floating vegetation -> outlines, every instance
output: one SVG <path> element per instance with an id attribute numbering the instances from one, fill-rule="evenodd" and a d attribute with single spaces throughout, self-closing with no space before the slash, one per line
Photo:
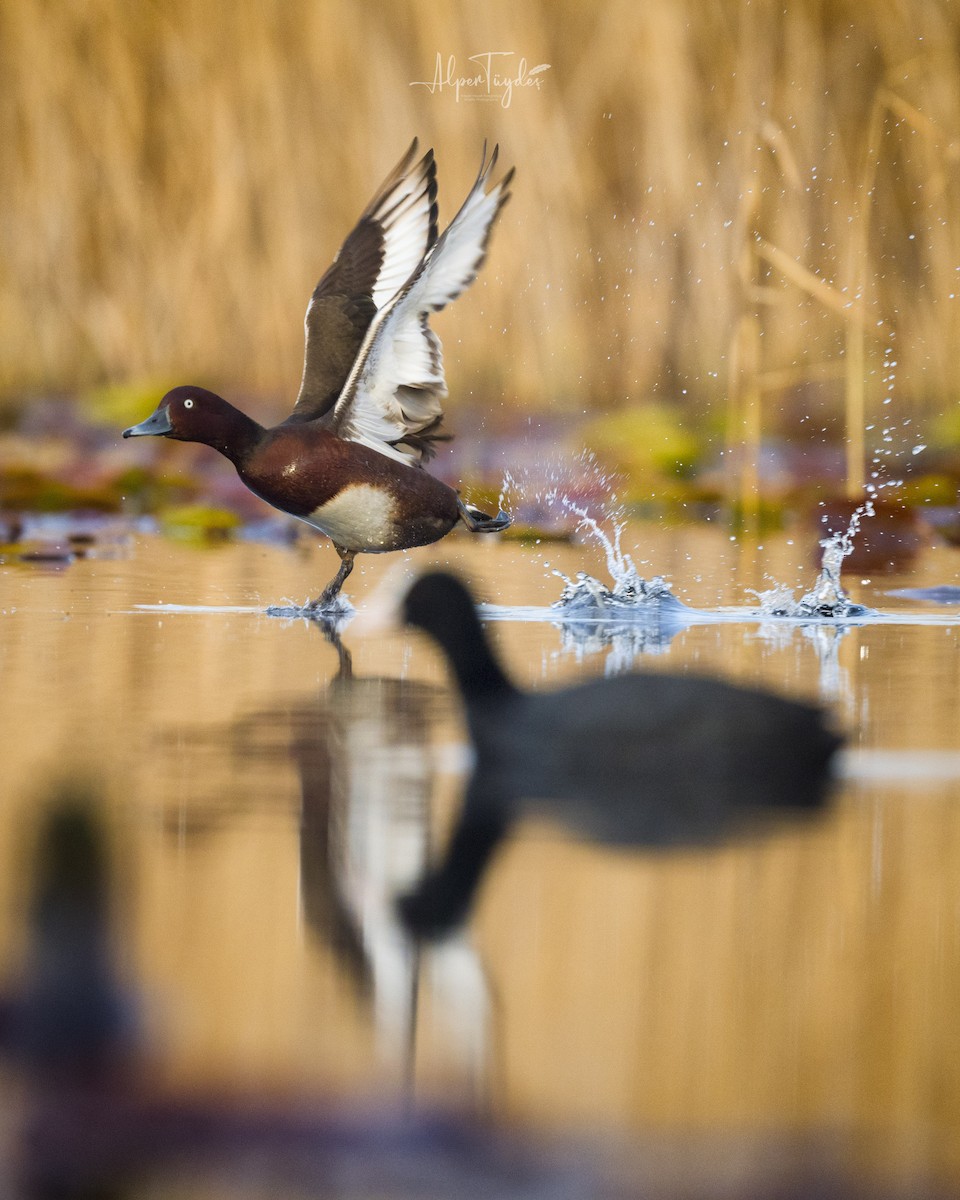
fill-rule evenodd
<path id="1" fill-rule="evenodd" d="M 160 527 L 166 535 L 181 540 L 206 544 L 227 541 L 242 524 L 241 518 L 232 511 L 202 504 L 184 504 L 165 509 L 159 516 Z"/>
<path id="2" fill-rule="evenodd" d="M 119 557 L 126 553 L 134 527 L 128 520 L 89 512 L 83 513 L 33 514 L 0 514 L 0 563 L 61 567 L 83 558 L 109 559 Z"/>

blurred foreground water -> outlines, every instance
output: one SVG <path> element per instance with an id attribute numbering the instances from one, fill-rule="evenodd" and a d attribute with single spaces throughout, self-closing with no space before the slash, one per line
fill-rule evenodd
<path id="1" fill-rule="evenodd" d="M 692 1175 L 695 1195 L 750 1194 L 747 1182 L 777 1164 L 804 1161 L 892 1188 L 960 1184 L 960 666 L 960 608 L 889 596 L 890 591 L 956 583 L 960 551 L 928 547 L 908 576 L 844 579 L 854 600 L 902 620 L 845 627 L 748 619 L 705 621 L 657 635 L 598 627 L 559 628 L 544 611 L 562 590 L 554 571 L 603 575 L 603 557 L 591 546 L 445 543 L 406 556 L 407 564 L 458 567 L 497 608 L 489 629 L 514 678 L 533 689 L 631 667 L 710 673 L 828 704 L 850 741 L 835 807 L 811 825 L 716 849 L 642 853 L 587 845 L 550 823 L 524 822 L 496 861 L 463 933 L 432 948 L 411 946 L 394 920 L 393 899 L 438 853 L 457 809 L 466 746 L 443 663 L 424 639 L 346 624 L 338 644 L 313 625 L 268 618 L 259 608 L 312 594 L 334 554 L 241 542 L 207 550 L 116 530 L 84 547 L 85 558 L 0 564 L 0 734 L 6 781 L 0 820 L 0 958 L 14 987 L 26 940 L 30 854 L 45 797 L 59 779 L 84 779 L 100 794 L 115 867 L 119 976 L 137 1004 L 150 1086 L 172 1094 L 210 1092 L 302 1108 L 307 1099 L 395 1115 L 445 1110 L 538 1137 L 607 1147 L 609 1138 L 669 1196 Z M 635 526 L 624 537 L 641 573 L 667 576 L 677 596 L 700 611 L 756 603 L 748 590 L 812 583 L 810 547 L 784 534 L 747 546 L 711 530 Z M 401 559 L 363 558 L 347 590 L 362 615 Z"/>

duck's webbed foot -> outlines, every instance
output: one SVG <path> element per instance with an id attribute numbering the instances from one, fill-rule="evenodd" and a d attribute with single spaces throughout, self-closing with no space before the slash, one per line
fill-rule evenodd
<path id="1" fill-rule="evenodd" d="M 317 598 L 300 605 L 271 606 L 266 610 L 268 615 L 289 618 L 308 618 L 324 624 L 333 624 L 353 611 L 353 607 L 348 600 L 340 595 L 343 584 L 353 569 L 356 551 L 347 550 L 333 543 L 341 560 L 341 565 L 336 575 Z"/>
<path id="2" fill-rule="evenodd" d="M 471 505 L 467 504 L 458 498 L 457 503 L 461 519 L 469 530 L 476 533 L 499 532 L 509 527 L 512 522 L 511 516 L 501 510 L 493 517 Z"/>

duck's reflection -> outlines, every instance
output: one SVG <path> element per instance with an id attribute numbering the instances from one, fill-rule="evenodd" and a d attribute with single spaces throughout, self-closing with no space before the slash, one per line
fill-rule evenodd
<path id="1" fill-rule="evenodd" d="M 428 985 L 444 1058 L 469 1093 L 482 1087 L 488 1053 L 489 1000 L 487 983 L 478 957 L 466 935 L 422 953 L 398 923 L 394 900 L 426 872 L 430 856 L 430 798 L 435 770 L 429 734 L 433 712 L 444 696 L 438 689 L 412 682 L 386 678 L 338 679 L 329 688 L 326 721 L 301 729 L 293 744 L 302 790 L 301 883 L 305 917 L 313 933 L 335 949 L 357 983 L 365 988 L 372 1004 L 381 1055 L 412 1068 L 416 1050 L 416 1027 L 421 988 Z"/>
<path id="2" fill-rule="evenodd" d="M 409 1078 L 417 1057 L 417 1016 L 424 986 L 430 989 L 431 1034 L 455 1089 L 474 1098 L 483 1091 L 489 1053 L 489 1001 L 487 984 L 480 961 L 466 933 L 428 951 L 414 943 L 398 918 L 395 900 L 426 873 L 431 855 L 431 799 L 438 751 L 430 739 L 436 714 L 448 695 L 442 689 L 414 681 L 354 674 L 351 656 L 334 627 L 314 622 L 337 656 L 337 672 L 315 695 L 243 715 L 229 727 L 174 733 L 180 753 L 232 759 L 232 775 L 243 782 L 225 802 L 212 793 L 181 801 L 166 814 L 166 828 L 179 839 L 201 838 L 233 823 L 239 813 L 276 795 L 276 773 L 293 763 L 299 780 L 299 893 L 304 925 L 320 950 L 328 951 L 371 1014 L 379 1059 L 385 1068 Z"/>
<path id="3" fill-rule="evenodd" d="M 344 899 L 333 867 L 337 859 L 337 840 L 332 827 L 335 822 L 331 785 L 333 758 L 327 740 L 317 735 L 317 724 L 305 722 L 302 731 L 295 728 L 291 749 L 299 770 L 301 783 L 300 862 L 301 902 L 306 923 L 316 937 L 330 947 L 361 995 L 368 996 L 373 984 L 366 948 L 356 916 Z"/>

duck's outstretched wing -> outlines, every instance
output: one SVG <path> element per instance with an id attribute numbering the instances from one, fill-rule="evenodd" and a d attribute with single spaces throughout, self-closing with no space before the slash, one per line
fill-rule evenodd
<path id="1" fill-rule="evenodd" d="M 310 421 L 328 412 L 340 394 L 371 322 L 400 290 L 437 239 L 436 166 L 432 149 L 414 164 L 419 144 L 415 138 L 405 155 L 389 175 L 344 242 L 333 263 L 316 286 L 306 311 L 304 369 L 296 405 L 288 422 Z"/>
<path id="2" fill-rule="evenodd" d="M 428 325 L 429 314 L 444 308 L 472 283 L 484 261 L 492 224 L 509 195 L 512 168 L 498 183 L 487 189 L 499 153 L 496 146 L 488 162 L 485 147 L 480 172 L 461 209 L 399 293 L 375 316 L 341 394 L 330 416 L 330 427 L 343 439 L 360 442 L 402 462 L 418 465 L 433 454 L 431 442 L 441 439 L 442 402 L 446 394 L 440 341 Z"/>

